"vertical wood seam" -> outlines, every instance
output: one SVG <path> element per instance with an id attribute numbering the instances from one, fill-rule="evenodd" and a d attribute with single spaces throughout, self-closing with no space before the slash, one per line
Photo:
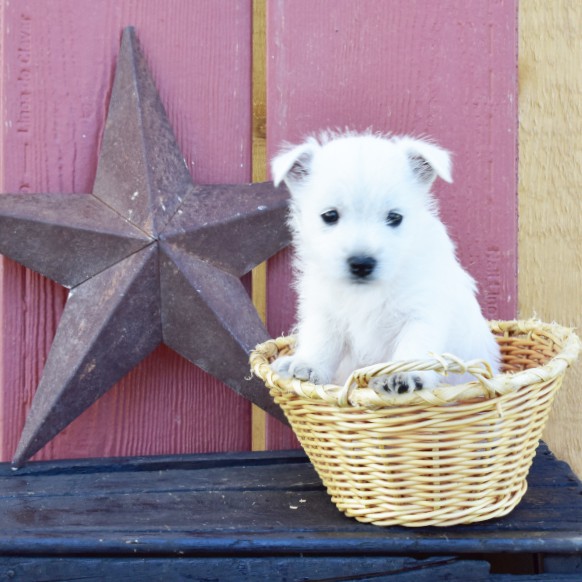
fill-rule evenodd
<path id="1" fill-rule="evenodd" d="M 252 7 L 252 182 L 262 182 L 267 180 L 266 135 L 266 0 L 253 0 Z M 252 276 L 252 300 L 262 320 L 266 324 L 267 302 L 267 263 L 265 262 L 253 269 Z M 252 450 L 266 450 L 266 413 L 253 404 L 251 419 L 251 436 Z"/>

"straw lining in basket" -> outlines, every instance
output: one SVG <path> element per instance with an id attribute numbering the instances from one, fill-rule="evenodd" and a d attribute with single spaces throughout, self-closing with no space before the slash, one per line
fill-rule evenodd
<path id="1" fill-rule="evenodd" d="M 252 371 L 264 380 L 275 400 L 283 409 L 300 441 L 338 508 L 349 516 L 378 525 L 439 526 L 473 522 L 504 515 L 514 508 L 527 489 L 526 478 L 556 391 L 560 386 L 565 369 L 577 356 L 580 346 L 578 338 L 569 329 L 536 321 L 491 322 L 501 348 L 505 373 L 492 377 L 489 366 L 483 361 L 463 362 L 448 354 L 420 362 L 399 362 L 373 366 L 354 372 L 344 386 L 318 385 L 279 377 L 269 365 L 273 359 L 292 350 L 293 338 L 279 338 L 257 346 L 251 357 Z M 477 380 L 458 386 L 444 385 L 434 390 L 381 396 L 366 386 L 375 374 L 414 370 L 429 369 L 449 374 L 470 372 Z"/>

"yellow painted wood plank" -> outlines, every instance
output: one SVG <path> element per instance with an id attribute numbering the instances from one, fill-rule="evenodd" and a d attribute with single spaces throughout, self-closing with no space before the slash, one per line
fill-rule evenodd
<path id="1" fill-rule="evenodd" d="M 582 66 L 582 3 L 569 0 L 525 0 L 519 3 L 520 40 L 519 49 L 519 139 L 520 149 L 519 172 L 519 310 L 521 318 L 536 314 L 540 319 L 582 328 Z M 563 387 L 557 396 L 544 438 L 557 456 L 569 462 L 578 475 L 582 477 L 582 362 L 579 361 L 568 373 Z"/>
<path id="2" fill-rule="evenodd" d="M 252 150 L 252 178 L 253 182 L 267 181 L 266 126 L 266 0 L 253 0 L 252 39 L 252 97 L 253 101 Z M 267 301 L 267 263 L 265 262 L 254 269 L 252 273 L 252 296 L 253 302 L 262 319 L 266 323 Z M 266 450 L 266 412 L 253 405 L 252 410 L 252 450 Z"/>

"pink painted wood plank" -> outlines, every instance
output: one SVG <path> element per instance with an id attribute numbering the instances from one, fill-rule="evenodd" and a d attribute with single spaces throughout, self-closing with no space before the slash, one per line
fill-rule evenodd
<path id="1" fill-rule="evenodd" d="M 135 25 L 154 78 L 192 175 L 199 183 L 244 182 L 250 181 L 250 71 L 251 0 L 172 0 L 148 2 L 133 0 L 54 0 L 49 3 L 21 0 L 2 4 L 4 23 L 2 30 L 3 66 L 2 192 L 87 192 L 91 189 L 122 27 Z M 160 348 L 43 450 L 36 458 L 130 455 L 226 450 L 247 450 L 250 446 L 250 409 L 248 403 L 166 348 Z M 4 260 L 0 294 L 0 326 L 2 338 L 0 361 L 0 455 L 3 461 L 12 455 L 61 313 L 66 294 L 61 288 L 10 262 Z"/>
<path id="2" fill-rule="evenodd" d="M 488 318 L 513 318 L 516 313 L 516 271 L 517 193 L 516 189 L 517 125 L 516 99 L 517 95 L 517 0 L 453 0 L 408 2 L 367 0 L 271 0 L 268 8 L 268 151 L 272 155 L 283 140 L 298 141 L 307 134 L 326 128 L 347 128 L 429 136 L 454 153 L 454 185 L 437 184 L 435 190 L 441 204 L 442 216 L 458 246 L 459 258 L 479 283 L 481 304 Z M 293 318 L 293 295 L 289 287 L 289 256 L 285 254 L 270 262 L 269 310 L 268 319 L 272 335 L 288 330 Z M 272 425 L 268 441 L 271 446 L 284 445 L 292 440 L 288 431 Z"/>

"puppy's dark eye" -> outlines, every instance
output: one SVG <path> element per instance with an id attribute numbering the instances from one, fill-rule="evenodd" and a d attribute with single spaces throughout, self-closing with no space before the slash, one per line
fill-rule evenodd
<path id="1" fill-rule="evenodd" d="M 403 216 L 396 212 L 393 211 L 389 212 L 387 216 L 386 221 L 387 224 L 392 227 L 396 227 L 401 224 L 402 220 L 403 220 Z"/>
<path id="2" fill-rule="evenodd" d="M 325 212 L 321 215 L 322 220 L 327 224 L 334 224 L 338 222 L 339 218 L 339 214 L 337 210 L 332 209 Z"/>

